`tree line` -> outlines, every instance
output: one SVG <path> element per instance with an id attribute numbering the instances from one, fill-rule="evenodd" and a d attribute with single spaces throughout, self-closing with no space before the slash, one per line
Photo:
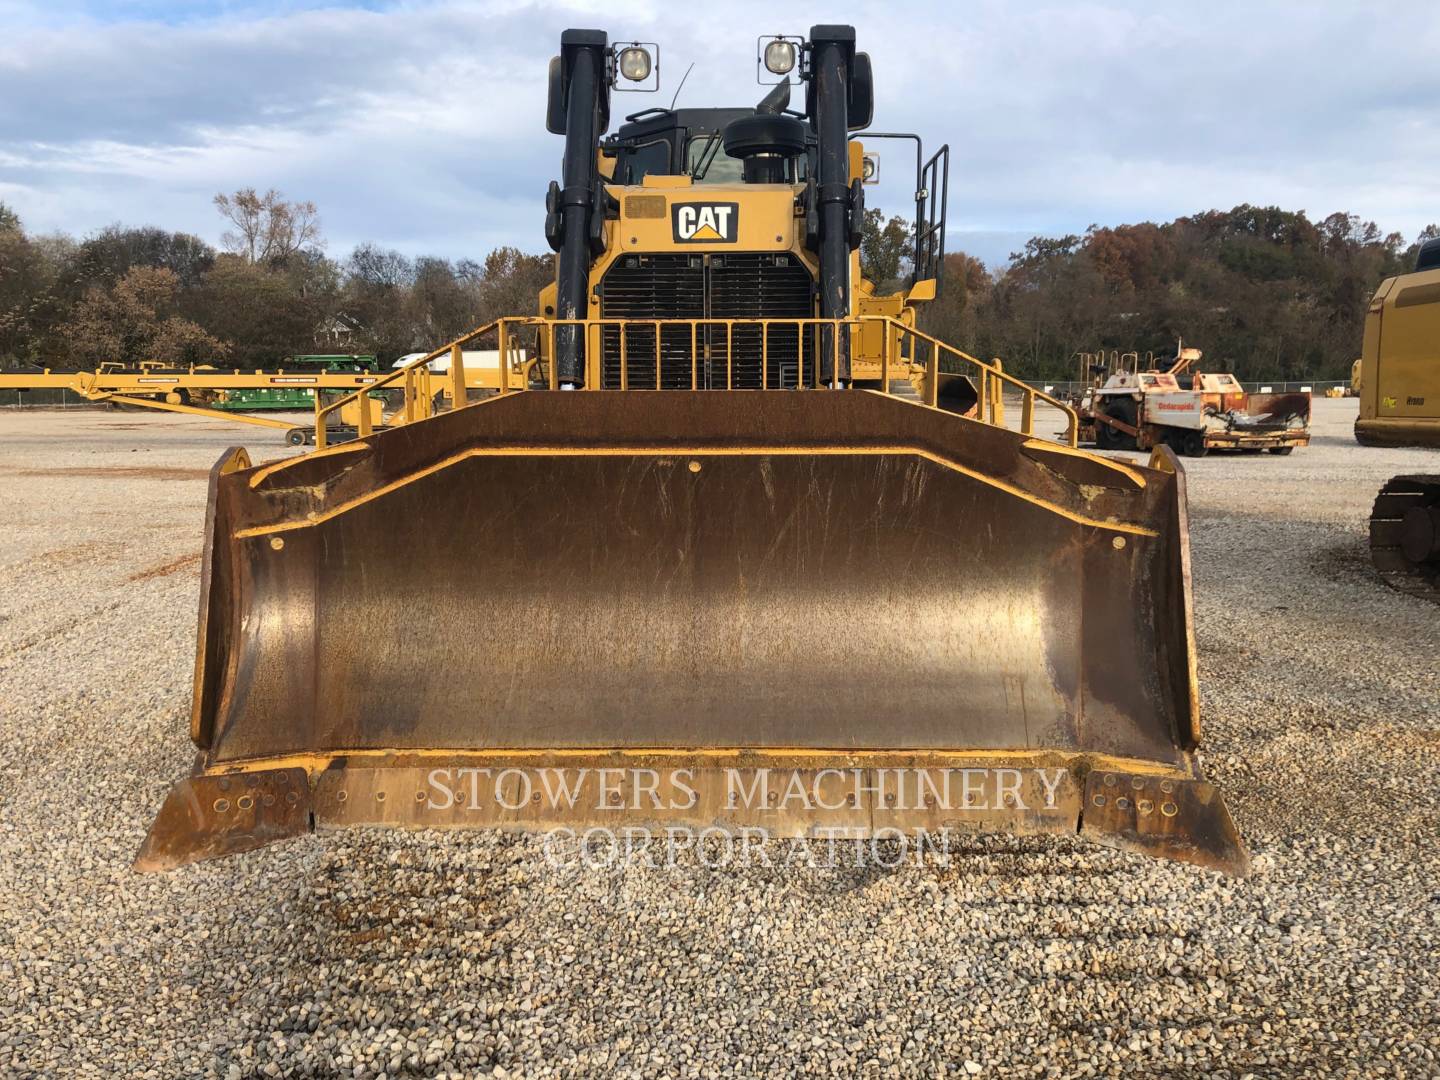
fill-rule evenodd
<path id="1" fill-rule="evenodd" d="M 479 260 L 407 255 L 365 243 L 340 260 L 327 257 L 315 204 L 287 200 L 279 192 L 244 189 L 213 200 L 227 227 L 218 249 L 195 236 L 154 227 L 110 226 L 80 241 L 63 234 L 32 235 L 12 209 L 0 204 L 0 365 L 82 369 L 109 362 L 133 366 L 145 360 L 177 365 L 197 363 L 249 369 L 275 367 L 288 355 L 321 352 L 374 354 L 387 364 L 405 353 L 434 347 L 500 315 L 534 313 L 538 290 L 553 277 L 552 257 L 501 247 Z"/>
<path id="2" fill-rule="evenodd" d="M 288 355 L 307 352 L 375 353 L 384 364 L 405 353 L 433 347 L 495 317 L 535 312 L 537 291 L 553 278 L 552 256 L 499 247 L 480 260 L 410 256 L 364 243 L 340 260 L 327 256 L 316 205 L 249 188 L 214 198 L 226 227 L 218 250 L 198 237 L 155 227 L 109 227 L 80 241 L 62 234 L 31 234 L 12 210 L 0 203 L 0 364 L 82 369 L 106 362 L 212 363 L 243 368 L 275 367 Z M 1079 351 L 1111 350 L 1165 353 L 1180 338 L 1205 350 L 1207 370 L 1229 370 L 1246 379 L 1341 379 L 1359 352 L 1367 302 L 1379 280 L 1411 268 L 1418 244 L 1440 233 L 1431 225 L 1411 244 L 1350 213 L 1336 213 L 1314 223 L 1302 212 L 1244 205 L 1155 223 L 1090 228 L 1082 236 L 1034 237 L 1001 268 L 990 268 L 962 251 L 947 254 L 942 295 L 922 311 L 922 328 L 977 356 L 1002 358 L 1011 372 L 1032 379 L 1070 379 Z M 908 222 L 873 209 L 867 213 L 861 251 L 863 269 L 883 290 L 903 284 L 914 245 Z"/>
<path id="3" fill-rule="evenodd" d="M 1243 205 L 1228 211 L 1212 210 L 1167 222 L 1090 228 L 1082 235 L 1032 238 L 1005 268 L 993 269 L 961 251 L 946 255 L 942 296 L 921 313 L 922 328 L 980 358 L 1001 357 L 1009 371 L 1025 378 L 1051 380 L 1076 378 L 1078 352 L 1102 349 L 1171 355 L 1178 338 L 1205 351 L 1205 370 L 1233 372 L 1245 380 L 1345 379 L 1361 348 L 1364 318 L 1373 291 L 1384 278 L 1412 269 L 1419 244 L 1440 234 L 1433 224 L 1408 245 L 1399 233 L 1382 234 L 1377 224 L 1340 212 L 1313 223 L 1303 212 Z M 913 243 L 906 221 L 871 210 L 863 233 L 862 264 L 873 281 L 903 281 Z"/>

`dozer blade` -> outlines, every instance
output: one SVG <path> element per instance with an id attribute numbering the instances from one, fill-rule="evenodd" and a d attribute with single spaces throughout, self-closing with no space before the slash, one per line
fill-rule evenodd
<path id="1" fill-rule="evenodd" d="M 1167 450 L 1146 467 L 1129 466 L 869 391 L 513 393 L 322 452 L 248 469 L 228 455 L 212 476 L 192 733 L 203 753 L 196 773 L 173 790 L 137 862 L 148 870 L 242 849 L 318 827 L 381 823 L 417 827 L 691 826 L 758 829 L 775 836 L 879 836 L 884 829 L 1077 833 L 1103 843 L 1243 874 L 1247 859 L 1226 809 L 1195 763 L 1198 728 L 1183 476 Z"/>

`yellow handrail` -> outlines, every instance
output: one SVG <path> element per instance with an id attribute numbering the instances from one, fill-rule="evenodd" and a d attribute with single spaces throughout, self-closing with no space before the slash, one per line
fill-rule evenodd
<path id="1" fill-rule="evenodd" d="M 360 390 L 343 396 L 323 406 L 320 394 L 315 394 L 315 444 L 318 450 L 326 447 L 326 422 L 329 415 L 344 407 L 348 403 L 356 401 L 399 380 L 404 380 L 406 420 L 412 419 L 418 410 L 420 415 L 429 416 L 429 404 L 419 404 L 419 397 L 415 392 L 419 376 L 412 374 L 418 369 L 424 369 L 423 381 L 428 397 L 429 375 L 428 364 L 449 352 L 456 351 L 452 356 L 452 388 L 464 388 L 464 374 L 455 375 L 454 370 L 463 366 L 454 362 L 454 356 L 464 345 L 503 324 L 506 320 L 493 320 L 396 369 Z M 363 438 L 371 433 L 370 412 L 368 406 L 362 405 L 360 411 L 359 433 Z M 463 398 L 455 398 L 456 407 L 463 403 Z M 506 373 L 502 371 L 502 386 Z M 505 352 L 502 342 L 502 361 Z"/>
<path id="2" fill-rule="evenodd" d="M 1021 433 L 1033 436 L 1035 402 L 1039 400 L 1062 413 L 1067 420 L 1066 441 L 1072 448 L 1078 445 L 1079 420 L 1076 411 L 1069 405 L 1005 372 L 999 361 L 988 363 L 972 356 L 925 333 L 887 316 L 861 316 L 861 321 L 879 321 L 886 324 L 885 351 L 881 369 L 888 372 L 890 351 L 893 342 L 897 355 L 901 355 L 901 344 L 905 335 L 910 335 L 917 345 L 929 343 L 930 355 L 926 365 L 927 404 L 937 405 L 941 351 L 975 368 L 979 376 L 977 418 L 998 425 L 1001 421 L 995 411 L 990 380 L 996 380 L 1017 390 L 1022 398 Z M 884 387 L 888 393 L 888 379 Z"/>
<path id="3" fill-rule="evenodd" d="M 655 335 L 655 389 L 662 388 L 662 335 L 665 327 L 688 327 L 690 339 L 691 390 L 699 389 L 700 328 L 720 328 L 725 330 L 724 384 L 728 390 L 735 382 L 735 329 L 759 329 L 761 390 L 771 388 L 770 329 L 777 324 L 797 330 L 797 349 L 804 344 L 804 328 L 829 328 L 833 333 L 816 333 L 812 344 L 817 351 L 828 337 L 832 351 L 847 340 L 853 353 L 855 340 L 866 323 L 881 324 L 881 393 L 889 394 L 892 373 L 921 366 L 925 373 L 925 405 L 938 409 L 941 368 L 947 358 L 972 368 L 977 382 L 976 419 L 992 425 L 1003 426 L 1002 388 L 1009 387 L 1021 396 L 1020 433 L 1033 436 L 1037 401 L 1054 408 L 1066 417 L 1066 440 L 1071 447 L 1078 445 L 1079 419 L 1073 407 L 1005 372 L 999 359 L 987 363 L 890 316 L 856 316 L 842 319 L 794 318 L 559 319 L 521 316 L 493 320 L 386 374 L 370 385 L 322 406 L 317 394 L 315 417 L 316 448 L 326 447 L 326 419 L 333 413 L 371 393 L 403 380 L 405 394 L 404 419 L 409 421 L 431 415 L 429 363 L 450 352 L 449 384 L 456 409 L 467 401 L 462 346 L 494 330 L 499 335 L 499 394 L 511 393 L 512 328 L 534 327 L 544 343 L 549 387 L 556 390 L 555 339 L 557 326 L 580 327 L 584 341 L 598 341 L 601 330 L 618 331 L 620 354 L 618 378 L 620 390 L 629 390 L 629 329 L 638 325 Z M 362 438 L 372 432 L 370 410 L 362 406 L 357 427 Z M 812 352 L 813 386 L 820 387 L 820 354 Z M 528 384 L 528 374 L 521 373 L 521 390 Z"/>

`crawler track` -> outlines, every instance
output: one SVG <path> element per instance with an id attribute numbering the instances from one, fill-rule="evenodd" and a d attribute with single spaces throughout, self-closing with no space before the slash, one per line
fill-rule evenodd
<path id="1" fill-rule="evenodd" d="M 1370 519 L 1370 544 L 1372 561 L 1384 580 L 1399 591 L 1440 603 L 1440 553 L 1436 544 L 1440 521 L 1440 475 L 1400 475 L 1392 478 L 1383 486 L 1375 502 Z"/>

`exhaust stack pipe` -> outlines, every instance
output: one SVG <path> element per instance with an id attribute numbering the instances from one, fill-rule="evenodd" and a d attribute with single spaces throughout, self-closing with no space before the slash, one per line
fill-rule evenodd
<path id="1" fill-rule="evenodd" d="M 823 319 L 839 319 L 849 315 L 850 195 L 848 153 L 850 83 L 855 55 L 855 28 L 841 25 L 819 25 L 811 28 L 812 70 L 807 104 L 809 117 L 817 136 L 818 172 L 816 194 L 819 223 L 820 301 L 819 314 Z M 834 332 L 826 327 L 821 339 L 821 378 L 831 386 L 850 379 L 848 340 L 834 341 Z"/>
<path id="2" fill-rule="evenodd" d="M 551 62 L 548 126 L 553 133 L 566 135 L 561 186 L 552 182 L 547 198 L 546 236 L 559 255 L 556 316 L 562 321 L 587 318 L 592 227 L 597 187 L 595 148 L 609 121 L 609 88 L 605 62 L 609 36 L 604 31 L 575 29 L 563 31 L 561 55 Z M 584 378 L 583 327 L 558 326 L 555 333 L 557 382 L 563 386 L 579 386 Z"/>

